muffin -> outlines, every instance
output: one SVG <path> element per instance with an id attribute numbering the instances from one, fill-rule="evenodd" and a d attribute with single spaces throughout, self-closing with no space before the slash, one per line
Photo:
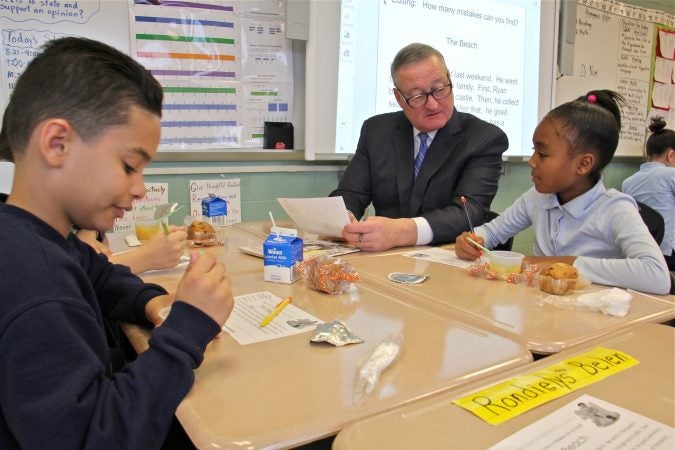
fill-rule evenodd
<path id="1" fill-rule="evenodd" d="M 202 221 L 193 221 L 187 228 L 187 239 L 192 242 L 192 244 L 197 246 L 206 245 L 213 245 L 216 241 L 216 232 L 214 228 L 210 223 Z"/>
<path id="2" fill-rule="evenodd" d="M 579 279 L 579 274 L 576 268 L 566 263 L 556 263 L 551 266 L 541 271 L 539 279 L 539 286 L 542 291 L 557 295 L 563 295 L 577 288 L 577 283 Z"/>

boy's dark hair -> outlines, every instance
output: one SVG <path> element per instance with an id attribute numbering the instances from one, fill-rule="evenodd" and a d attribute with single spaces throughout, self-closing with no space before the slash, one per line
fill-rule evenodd
<path id="1" fill-rule="evenodd" d="M 621 109 L 625 102 L 624 97 L 616 92 L 609 90 L 594 90 L 574 100 L 563 104 L 553 109 L 546 115 L 546 119 L 554 121 L 564 133 L 561 133 L 568 142 L 571 155 L 577 152 L 593 152 L 597 157 L 597 162 L 589 175 L 594 182 L 598 182 L 602 170 L 611 160 L 617 148 L 621 126 Z"/>
<path id="2" fill-rule="evenodd" d="M 669 149 L 675 149 L 675 131 L 665 128 L 666 124 L 665 120 L 661 117 L 658 116 L 651 118 L 649 129 L 652 133 L 647 140 L 646 145 L 646 154 L 650 157 L 663 155 Z"/>
<path id="3" fill-rule="evenodd" d="M 0 130 L 0 161 L 6 161 L 13 162 L 13 157 L 9 143 L 7 137 L 6 116 L 7 115 L 3 116 L 2 127 Z"/>
<path id="4" fill-rule="evenodd" d="M 67 37 L 46 42 L 43 51 L 30 62 L 18 80 L 5 112 L 2 133 L 15 155 L 24 151 L 35 127 L 42 121 L 48 118 L 58 117 L 67 120 L 84 140 L 90 140 L 98 136 L 107 128 L 126 124 L 129 118 L 129 108 L 135 105 L 160 117 L 163 94 L 161 86 L 145 68 L 129 56 L 103 43 L 80 37 Z"/>

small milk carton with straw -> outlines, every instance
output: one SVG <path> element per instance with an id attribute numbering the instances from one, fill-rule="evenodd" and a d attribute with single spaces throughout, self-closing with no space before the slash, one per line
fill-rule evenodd
<path id="1" fill-rule="evenodd" d="M 270 234 L 263 244 L 264 262 L 264 280 L 274 282 L 291 284 L 302 276 L 297 264 L 303 260 L 303 240 L 297 236 L 297 230 L 288 228 L 272 227 Z"/>

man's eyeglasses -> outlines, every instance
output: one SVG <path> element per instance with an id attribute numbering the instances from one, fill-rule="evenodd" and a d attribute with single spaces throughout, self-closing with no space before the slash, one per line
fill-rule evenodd
<path id="1" fill-rule="evenodd" d="M 442 86 L 431 91 L 415 95 L 407 98 L 404 96 L 399 88 L 395 86 L 399 93 L 406 103 L 412 108 L 416 108 L 425 105 L 428 100 L 428 96 L 432 96 L 435 100 L 441 100 L 447 97 L 451 94 L 452 90 L 452 84 L 451 82 L 446 85 Z"/>

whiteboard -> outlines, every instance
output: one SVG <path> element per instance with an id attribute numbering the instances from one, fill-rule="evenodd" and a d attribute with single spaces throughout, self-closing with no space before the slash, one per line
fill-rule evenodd
<path id="1" fill-rule="evenodd" d="M 128 0 L 44 0 L 38 2 L 34 0 L 0 0 L 0 23 L 1 41 L 3 53 L 0 62 L 3 86 L 0 92 L 4 93 L 0 110 L 3 111 L 8 99 L 6 93 L 11 92 L 13 84 L 28 63 L 37 53 L 42 45 L 51 39 L 68 36 L 82 36 L 104 42 L 129 55 L 130 50 Z"/>
<path id="2" fill-rule="evenodd" d="M 476 2 L 472 0 L 401 1 L 379 2 L 372 0 L 314 0 L 309 3 L 309 38 L 307 44 L 305 157 L 309 160 L 347 159 L 355 151 L 362 122 L 370 116 L 400 109 L 393 96 L 389 68 L 396 51 L 412 42 L 421 42 L 431 45 L 444 54 L 454 85 L 455 105 L 459 111 L 471 113 L 502 128 L 509 137 L 510 148 L 505 155 L 530 155 L 532 134 L 539 120 L 552 107 L 555 59 L 556 1 L 504 0 Z"/>
<path id="3" fill-rule="evenodd" d="M 650 111 L 649 104 L 652 74 L 655 23 L 662 23 L 672 26 L 675 22 L 675 17 L 664 12 L 628 5 L 611 0 L 578 0 L 574 49 L 574 74 L 570 76 L 562 76 L 556 83 L 556 105 L 572 100 L 593 89 L 612 89 L 623 95 L 627 100 L 628 105 L 623 110 L 621 138 L 615 156 L 642 156 Z"/>

